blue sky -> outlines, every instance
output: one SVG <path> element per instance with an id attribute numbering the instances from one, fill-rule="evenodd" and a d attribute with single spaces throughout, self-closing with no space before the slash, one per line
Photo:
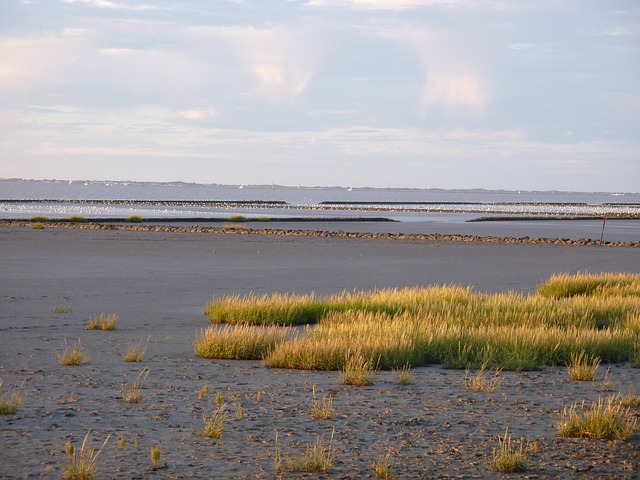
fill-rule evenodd
<path id="1" fill-rule="evenodd" d="M 0 7 L 0 177 L 174 181 L 212 183 L 441 188 L 498 188 L 519 190 L 640 191 L 640 5 L 637 1 L 365 0 L 234 1 L 214 0 L 2 0 Z"/>

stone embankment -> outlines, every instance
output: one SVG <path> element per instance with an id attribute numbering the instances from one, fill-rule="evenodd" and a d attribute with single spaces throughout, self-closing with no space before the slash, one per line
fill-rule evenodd
<path id="1" fill-rule="evenodd" d="M 90 222 L 78 223 L 66 221 L 48 221 L 37 225 L 32 222 L 19 220 L 0 220 L 0 227 L 5 226 L 36 228 L 56 228 L 102 230 L 142 231 L 151 232 L 218 234 L 294 236 L 301 237 L 321 237 L 367 239 L 443 242 L 472 242 L 551 245 L 619 247 L 640 247 L 640 242 L 612 242 L 583 238 L 575 240 L 568 238 L 543 238 L 484 236 L 453 234 L 437 234 L 372 233 L 362 232 L 329 231 L 294 229 L 248 228 L 243 224 L 230 224 L 219 227 L 134 224 L 116 224 L 96 222 Z"/>

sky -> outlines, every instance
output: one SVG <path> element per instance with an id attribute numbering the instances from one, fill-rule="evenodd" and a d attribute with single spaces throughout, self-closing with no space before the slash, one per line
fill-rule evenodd
<path id="1" fill-rule="evenodd" d="M 1 0 L 0 5 L 0 178 L 97 180 L 174 181 L 231 184 L 275 184 L 279 185 L 640 192 L 640 4 L 635 0 L 280 0 Z"/>

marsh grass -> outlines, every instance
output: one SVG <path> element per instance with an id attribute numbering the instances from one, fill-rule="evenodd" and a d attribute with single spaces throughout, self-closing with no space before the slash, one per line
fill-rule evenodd
<path id="1" fill-rule="evenodd" d="M 487 366 L 485 363 L 475 374 L 471 374 L 469 369 L 466 370 L 465 378 L 463 383 L 464 383 L 466 389 L 476 392 L 483 392 L 492 393 L 496 391 L 503 382 L 504 378 L 500 376 L 501 368 L 496 368 L 493 374 L 487 371 Z"/>
<path id="2" fill-rule="evenodd" d="M 200 388 L 198 396 L 200 401 L 204 400 L 207 396 L 208 394 L 209 388 L 208 384 L 205 383 L 201 389 Z"/>
<path id="3" fill-rule="evenodd" d="M 607 294 L 560 297 L 511 293 L 495 294 L 475 294 L 468 288 L 449 286 L 432 286 L 425 288 L 386 289 L 369 292 L 348 292 L 322 297 L 311 293 L 302 295 L 284 294 L 232 296 L 214 300 L 204 310 L 214 323 L 269 325 L 288 325 L 309 324 L 299 334 L 284 338 L 262 353 L 266 367 L 326 370 L 344 370 L 347 354 L 355 348 L 368 358 L 376 360 L 376 368 L 389 370 L 437 362 L 448 368 L 464 369 L 485 367 L 516 371 L 537 370 L 545 366 L 566 365 L 580 351 L 590 358 L 599 357 L 605 364 L 632 361 L 640 333 L 640 296 Z M 225 350 L 245 350 L 246 334 L 231 338 L 232 328 L 227 327 Z M 223 358 L 241 358 L 235 354 Z"/>
<path id="4" fill-rule="evenodd" d="M 600 390 L 605 392 L 609 392 L 613 390 L 615 384 L 611 381 L 610 377 L 611 371 L 611 365 L 609 365 L 605 373 L 605 377 L 602 383 L 601 382 Z"/>
<path id="5" fill-rule="evenodd" d="M 148 337 L 146 341 L 138 340 L 131 342 L 126 346 L 123 358 L 124 361 L 130 363 L 135 363 L 142 362 L 145 357 L 150 337 Z"/>
<path id="6" fill-rule="evenodd" d="M 34 222 L 36 223 L 31 223 L 31 228 L 34 229 L 44 229 L 45 227 L 44 223 Z"/>
<path id="7" fill-rule="evenodd" d="M 108 435 L 102 445 L 97 451 L 93 448 L 88 446 L 87 441 L 90 433 L 90 429 L 85 436 L 82 445 L 78 451 L 69 440 L 65 446 L 65 451 L 68 457 L 67 461 L 63 467 L 63 478 L 66 480 L 91 480 L 94 478 L 96 462 L 98 458 L 108 441 L 111 435 Z"/>
<path id="8" fill-rule="evenodd" d="M 63 348 L 62 353 L 58 353 L 58 357 L 60 365 L 67 366 L 78 366 L 90 363 L 90 358 L 85 349 L 80 343 L 80 338 L 74 345 L 68 345 L 66 337 L 63 342 Z"/>
<path id="9" fill-rule="evenodd" d="M 633 368 L 640 368 L 640 334 L 639 336 L 634 343 L 632 352 L 630 356 L 629 363 L 632 369 Z"/>
<path id="10" fill-rule="evenodd" d="M 392 467 L 393 465 L 390 459 L 390 455 L 388 453 L 386 456 L 380 457 L 371 465 L 373 469 L 375 478 L 383 480 L 391 480 L 395 478 L 395 477 L 392 471 Z"/>
<path id="11" fill-rule="evenodd" d="M 118 314 L 113 313 L 111 314 L 106 314 L 102 313 L 98 316 L 93 316 L 89 317 L 86 327 L 87 330 L 100 330 L 105 331 L 116 330 L 119 318 Z"/>
<path id="12" fill-rule="evenodd" d="M 236 408 L 235 415 L 236 420 L 242 420 L 244 417 L 244 409 L 242 405 L 240 404 L 238 404 Z"/>
<path id="13" fill-rule="evenodd" d="M 499 446 L 493 450 L 493 458 L 490 466 L 493 471 L 503 473 L 514 473 L 527 471 L 528 465 L 528 457 L 526 453 L 525 441 L 522 438 L 517 441 L 513 441 L 511 436 L 506 428 L 504 436 L 499 436 Z"/>
<path id="14" fill-rule="evenodd" d="M 571 379 L 579 381 L 594 381 L 601 361 L 600 357 L 589 355 L 584 351 L 580 352 L 571 354 L 571 359 L 567 366 L 568 373 Z"/>
<path id="15" fill-rule="evenodd" d="M 223 402 L 223 398 L 221 393 L 219 392 L 217 392 L 215 400 L 216 405 L 219 407 L 221 406 Z"/>
<path id="16" fill-rule="evenodd" d="M 245 222 L 247 221 L 247 217 L 242 215 L 233 215 L 229 217 L 228 216 L 228 221 L 233 222 Z"/>
<path id="17" fill-rule="evenodd" d="M 73 215 L 69 217 L 68 221 L 74 223 L 85 223 L 87 222 L 86 218 L 85 218 L 81 216 Z"/>
<path id="18" fill-rule="evenodd" d="M 306 445 L 305 453 L 296 455 L 293 455 L 289 452 L 283 452 L 279 440 L 277 430 L 276 432 L 274 461 L 274 466 L 277 474 L 281 474 L 286 471 L 293 472 L 316 473 L 321 473 L 328 474 L 333 464 L 333 453 L 332 451 L 335 432 L 334 426 L 328 445 L 324 440 L 324 435 L 317 436 L 315 442 L 310 445 Z"/>
<path id="19" fill-rule="evenodd" d="M 141 402 L 143 385 L 150 372 L 149 368 L 143 368 L 139 373 L 135 381 L 131 384 L 123 384 L 121 391 L 122 399 L 127 403 L 137 403 Z"/>
<path id="20" fill-rule="evenodd" d="M 141 223 L 142 221 L 142 217 L 136 215 L 132 215 L 125 218 L 125 222 L 132 223 Z"/>
<path id="21" fill-rule="evenodd" d="M 394 369 L 397 376 L 397 380 L 399 384 L 404 386 L 408 385 L 411 381 L 411 366 L 407 363 L 399 369 Z"/>
<path id="22" fill-rule="evenodd" d="M 247 226 L 243 224 L 239 223 L 234 223 L 236 224 L 227 224 L 223 225 L 223 228 L 227 230 L 233 230 L 242 231 L 247 230 Z"/>
<path id="23" fill-rule="evenodd" d="M 29 219 L 29 222 L 34 223 L 45 223 L 49 221 L 48 217 L 42 216 L 34 216 Z"/>
<path id="24" fill-rule="evenodd" d="M 585 273 L 571 274 L 562 273 L 553 275 L 546 282 L 539 284 L 536 291 L 539 295 L 558 298 L 562 297 L 583 296 L 640 296 L 640 275 L 633 273 L 611 273 L 589 274 Z"/>
<path id="25" fill-rule="evenodd" d="M 321 399 L 318 399 L 316 393 L 315 385 L 314 384 L 312 391 L 313 394 L 311 408 L 311 414 L 314 419 L 324 420 L 328 420 L 332 418 L 335 414 L 335 410 L 333 404 L 333 395 L 327 395 Z"/>
<path id="26" fill-rule="evenodd" d="M 69 306 L 61 305 L 55 305 L 53 309 L 54 313 L 60 314 L 64 314 L 71 313 L 73 309 Z"/>
<path id="27" fill-rule="evenodd" d="M 20 388 L 15 385 L 10 393 L 4 392 L 0 393 L 0 415 L 12 415 L 17 413 L 18 408 L 23 404 L 23 398 L 20 392 Z M 0 379 L 0 389 L 2 389 L 4 380 Z"/>
<path id="28" fill-rule="evenodd" d="M 586 406 L 584 401 L 565 408 L 562 413 L 558 426 L 558 435 L 566 437 L 619 440 L 627 441 L 637 429 L 637 420 L 629 408 L 620 403 L 618 395 L 600 398 L 590 406 Z"/>
<path id="29" fill-rule="evenodd" d="M 154 465 L 158 465 L 159 462 L 161 457 L 161 449 L 159 445 L 155 445 L 151 447 L 150 454 L 150 458 L 153 464 Z"/>
<path id="30" fill-rule="evenodd" d="M 203 422 L 204 426 L 201 432 L 202 436 L 209 438 L 221 439 L 224 432 L 224 428 L 227 417 L 226 404 L 222 404 L 214 409 L 209 415 L 205 414 L 203 416 Z"/>
<path id="31" fill-rule="evenodd" d="M 616 397 L 616 401 L 620 406 L 628 408 L 636 408 L 640 407 L 640 394 L 630 391 L 626 393 L 619 393 Z"/>
<path id="32" fill-rule="evenodd" d="M 345 358 L 344 367 L 340 375 L 341 381 L 344 385 L 365 386 L 373 385 L 375 381 L 376 370 L 374 364 L 371 359 L 367 358 L 362 352 L 357 351 L 355 352 L 348 352 Z"/>
<path id="33" fill-rule="evenodd" d="M 279 344 L 293 337 L 293 330 L 289 327 L 239 325 L 226 325 L 222 327 L 211 326 L 201 331 L 194 341 L 194 350 L 196 355 L 203 358 L 228 359 L 261 359 Z"/>

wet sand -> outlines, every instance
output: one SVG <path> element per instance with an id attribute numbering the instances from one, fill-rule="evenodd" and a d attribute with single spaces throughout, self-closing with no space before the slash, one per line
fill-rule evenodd
<path id="1" fill-rule="evenodd" d="M 628 442 L 561 439 L 555 430 L 560 410 L 576 401 L 590 401 L 607 394 L 601 391 L 604 366 L 595 382 L 571 382 L 563 367 L 528 373 L 504 372 L 504 384 L 493 394 L 470 392 L 463 387 L 464 372 L 429 366 L 412 369 L 411 384 L 402 387 L 393 372 L 380 372 L 373 387 L 342 386 L 337 372 L 310 372 L 266 369 L 260 362 L 207 361 L 194 356 L 192 345 L 195 335 L 210 324 L 201 310 L 214 297 L 237 293 L 300 292 L 334 293 L 343 290 L 450 283 L 473 286 L 477 291 L 533 292 L 537 283 L 556 272 L 640 271 L 640 251 L 636 248 L 548 245 L 404 241 L 398 240 L 126 231 L 0 227 L 0 375 L 6 388 L 23 382 L 24 403 L 16 415 L 0 417 L 0 478 L 60 478 L 65 442 L 71 437 L 79 444 L 89 428 L 96 448 L 109 433 L 113 435 L 98 461 L 98 478 L 276 478 L 272 459 L 276 430 L 286 452 L 299 453 L 321 433 L 327 442 L 335 426 L 334 465 L 326 478 L 373 478 L 372 462 L 388 453 L 396 478 L 497 478 L 487 465 L 504 429 L 538 444 L 531 456 L 528 478 L 639 478 L 640 432 Z M 230 413 L 222 440 L 201 438 L 202 414 L 214 409 L 216 392 L 221 393 Z M 79 337 L 92 358 L 89 366 L 61 367 L 56 360 L 64 339 L 74 343 Z M 614 392 L 640 391 L 640 370 L 621 364 L 610 368 Z M 334 393 L 335 418 L 327 421 L 313 420 L 309 412 L 314 384 L 319 396 Z M 134 381 L 143 366 L 150 369 L 140 404 L 127 404 L 121 400 L 121 384 Z M 117 313 L 121 319 L 114 332 L 85 331 L 87 317 L 102 313 Z M 121 357 L 128 342 L 150 338 L 144 363 L 125 363 Z M 153 470 L 148 451 L 155 444 L 162 446 L 160 467 Z M 71 306 L 71 313 L 54 314 L 55 305 Z M 201 402 L 197 393 L 207 383 L 210 395 Z M 233 415 L 239 403 L 245 411 L 240 421 Z M 286 478 L 305 478 L 304 474 L 287 473 Z M 124 438 L 124 449 L 117 448 L 118 437 Z"/>

